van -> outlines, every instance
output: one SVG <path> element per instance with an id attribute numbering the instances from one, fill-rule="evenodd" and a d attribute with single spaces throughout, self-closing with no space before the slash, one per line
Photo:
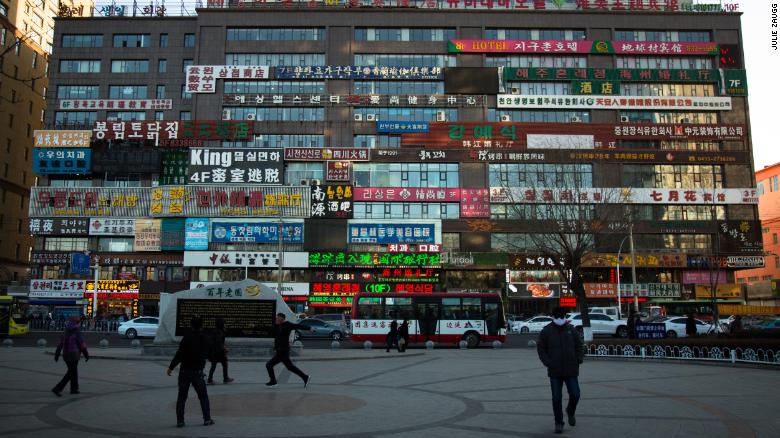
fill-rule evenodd
<path id="1" fill-rule="evenodd" d="M 618 319 L 618 306 L 612 307 L 593 307 L 589 309 L 589 313 L 594 314 L 592 313 L 605 314 L 615 319 Z M 619 316 L 624 317 L 624 314 Z M 623 317 L 619 319 L 624 319 Z"/>

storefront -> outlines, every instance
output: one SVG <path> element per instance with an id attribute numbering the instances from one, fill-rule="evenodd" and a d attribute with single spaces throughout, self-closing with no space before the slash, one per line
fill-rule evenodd
<path id="1" fill-rule="evenodd" d="M 93 314 L 95 294 L 95 288 L 94 281 L 91 280 L 86 282 L 86 288 L 84 294 L 87 306 L 86 311 L 87 318 L 95 316 L 107 319 L 120 318 L 123 316 L 128 319 L 136 318 L 139 314 L 139 301 L 140 281 L 136 280 L 99 280 L 97 292 L 97 313 Z"/>

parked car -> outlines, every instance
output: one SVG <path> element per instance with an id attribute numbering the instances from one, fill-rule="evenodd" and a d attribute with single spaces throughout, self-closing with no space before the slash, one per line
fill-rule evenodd
<path id="1" fill-rule="evenodd" d="M 542 329 L 551 322 L 553 321 L 553 318 L 549 316 L 536 316 L 523 321 L 515 321 L 512 328 L 513 332 L 524 333 L 536 333 L 541 332 Z"/>
<path id="2" fill-rule="evenodd" d="M 656 322 L 664 323 L 667 337 L 671 338 L 680 337 L 686 337 L 686 323 L 687 317 L 677 316 L 672 316 Z M 697 334 L 708 334 L 713 328 L 711 323 L 707 323 L 695 318 Z"/>
<path id="3" fill-rule="evenodd" d="M 351 333 L 351 321 L 349 317 L 343 314 L 339 313 L 332 314 L 324 314 L 314 315 L 310 317 L 323 321 L 330 324 L 337 325 L 342 327 L 344 333 Z"/>
<path id="4" fill-rule="evenodd" d="M 617 305 L 612 307 L 592 307 L 588 309 L 588 313 L 591 314 L 597 313 L 600 314 L 606 314 L 614 319 L 618 319 L 618 309 Z"/>
<path id="5" fill-rule="evenodd" d="M 775 319 L 773 320 L 768 320 L 756 325 L 751 326 L 751 329 L 760 330 L 775 330 L 780 329 L 780 319 Z"/>
<path id="6" fill-rule="evenodd" d="M 346 334 L 345 328 L 339 324 L 326 322 L 316 318 L 307 318 L 300 321 L 299 324 L 314 330 L 312 331 L 304 331 L 296 330 L 294 334 L 294 339 L 311 338 L 330 338 L 334 340 L 342 340 Z"/>
<path id="7" fill-rule="evenodd" d="M 120 336 L 124 336 L 130 339 L 134 339 L 137 337 L 155 337 L 159 326 L 159 318 L 155 317 L 140 317 L 121 323 L 118 327 L 117 332 Z"/>
<path id="8" fill-rule="evenodd" d="M 605 314 L 597 313 L 589 313 L 591 327 L 593 334 L 605 334 L 623 338 L 628 337 L 628 329 L 626 320 L 617 320 Z M 582 330 L 582 318 L 580 313 L 573 313 L 569 319 L 570 323 L 579 330 Z"/>

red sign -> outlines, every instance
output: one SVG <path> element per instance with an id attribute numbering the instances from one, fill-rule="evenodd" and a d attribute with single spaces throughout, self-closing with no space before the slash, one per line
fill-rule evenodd
<path id="1" fill-rule="evenodd" d="M 460 214 L 460 218 L 490 218 L 490 198 L 489 189 L 461 189 Z"/>
<path id="2" fill-rule="evenodd" d="M 340 283 L 310 283 L 310 296 L 353 296 L 361 292 L 382 294 L 383 293 L 431 293 L 435 291 L 438 285 L 434 283 L 365 283 L 344 282 Z"/>
<path id="3" fill-rule="evenodd" d="M 354 201 L 370 201 L 381 202 L 385 201 L 396 202 L 459 202 L 461 199 L 461 189 L 455 188 L 354 188 Z"/>
<path id="4" fill-rule="evenodd" d="M 441 244 L 388 244 L 387 246 L 388 252 L 394 253 L 399 252 L 441 252 Z"/>
<path id="5" fill-rule="evenodd" d="M 576 298 L 565 298 L 561 297 L 559 301 L 559 305 L 562 307 L 576 307 L 577 303 Z"/>
<path id="6" fill-rule="evenodd" d="M 352 165 L 351 161 L 327 161 L 326 166 L 326 181 L 347 182 L 351 182 L 351 175 Z"/>
<path id="7" fill-rule="evenodd" d="M 180 147 L 185 146 L 193 146 L 205 140 L 244 141 L 253 139 L 253 123 L 244 121 L 197 120 L 176 120 L 172 121 L 97 121 L 92 131 L 92 138 L 98 140 L 154 140 L 155 145 Z"/>

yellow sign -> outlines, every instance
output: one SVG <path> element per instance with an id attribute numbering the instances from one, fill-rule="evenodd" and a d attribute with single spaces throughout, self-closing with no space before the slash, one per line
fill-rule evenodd
<path id="1" fill-rule="evenodd" d="M 81 147 L 87 148 L 90 147 L 90 140 L 92 132 L 89 130 L 34 130 L 34 147 L 42 147 L 46 148 L 57 147 L 66 147 L 70 148 Z"/>
<path id="2" fill-rule="evenodd" d="M 718 309 L 720 315 L 740 315 L 744 316 L 751 315 L 780 315 L 780 306 L 765 306 L 745 305 L 741 305 L 719 304 Z"/>
<path id="3" fill-rule="evenodd" d="M 742 299 L 742 292 L 739 284 L 728 284 L 721 284 L 717 285 L 716 293 L 715 294 L 716 298 L 735 299 Z M 712 299 L 712 290 L 710 285 L 700 285 L 695 285 L 695 297 L 698 299 Z"/>
<path id="4" fill-rule="evenodd" d="M 134 251 L 138 252 L 145 251 L 161 251 L 161 219 L 136 219 L 135 224 L 135 230 Z"/>

